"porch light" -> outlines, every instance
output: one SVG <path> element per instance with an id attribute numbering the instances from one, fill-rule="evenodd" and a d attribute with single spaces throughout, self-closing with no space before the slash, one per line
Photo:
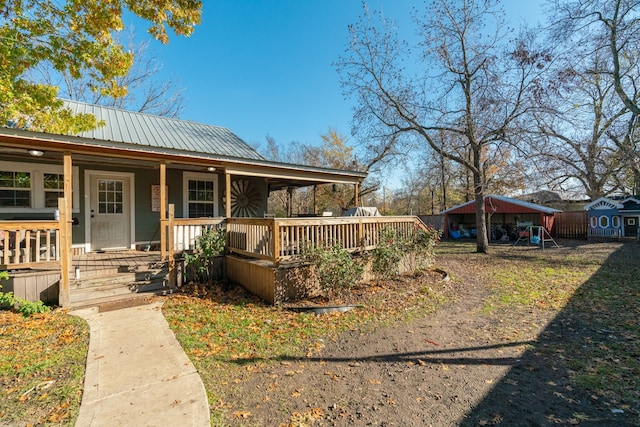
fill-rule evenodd
<path id="1" fill-rule="evenodd" d="M 212 166 L 211 166 L 207 168 L 207 171 L 212 172 L 216 171 L 216 168 Z"/>
<path id="2" fill-rule="evenodd" d="M 31 156 L 38 157 L 43 156 L 44 152 L 40 150 L 30 149 L 32 150 L 28 150 L 28 152 Z"/>

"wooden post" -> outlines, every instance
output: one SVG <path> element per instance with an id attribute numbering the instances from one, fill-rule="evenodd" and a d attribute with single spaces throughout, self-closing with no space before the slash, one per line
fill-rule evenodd
<path id="1" fill-rule="evenodd" d="M 292 187 L 288 187 L 287 190 L 288 199 L 287 212 L 287 217 L 289 218 L 293 217 L 293 196 L 294 190 Z"/>
<path id="2" fill-rule="evenodd" d="M 225 217 L 230 219 L 231 215 L 231 176 L 230 174 L 225 172 Z"/>
<path id="3" fill-rule="evenodd" d="M 160 166 L 160 230 L 161 260 L 163 263 L 166 259 L 167 253 L 167 233 L 165 221 L 166 217 L 166 201 L 167 196 L 166 191 L 166 163 L 161 161 Z"/>
<path id="4" fill-rule="evenodd" d="M 357 237 L 359 246 L 363 247 L 363 249 L 365 245 L 364 232 L 364 226 L 363 222 L 361 218 L 358 219 Z"/>
<path id="5" fill-rule="evenodd" d="M 172 288 L 176 286 L 176 271 L 175 264 L 174 241 L 174 214 L 175 206 L 171 203 L 168 208 L 169 208 L 168 221 L 168 264 L 169 284 Z"/>
<path id="6" fill-rule="evenodd" d="M 73 198 L 72 195 L 72 160 L 70 152 L 65 152 L 63 156 L 63 185 L 64 197 L 58 199 L 59 219 L 60 243 L 61 247 L 60 252 L 60 260 L 61 276 L 59 284 L 59 305 L 62 307 L 68 307 L 70 303 L 70 271 L 72 267 L 72 205 Z"/>
<path id="7" fill-rule="evenodd" d="M 316 215 L 318 215 L 317 195 L 317 185 L 314 185 L 313 188 L 313 213 Z"/>
<path id="8" fill-rule="evenodd" d="M 280 228 L 275 218 L 270 219 L 270 224 L 272 233 L 273 247 L 272 245 L 274 267 L 278 267 L 280 260 Z"/>
<path id="9" fill-rule="evenodd" d="M 65 151 L 64 156 L 64 167 L 63 171 L 64 175 L 63 189 L 64 193 L 65 205 L 67 216 L 69 221 L 73 220 L 72 219 L 73 198 L 72 193 L 72 160 L 71 153 Z M 69 226 L 69 236 L 71 236 L 71 229 Z M 73 241 L 69 240 L 69 245 L 70 247 Z"/>
<path id="10" fill-rule="evenodd" d="M 64 308 L 69 306 L 70 302 L 70 292 L 69 275 L 71 267 L 71 243 L 68 231 L 68 216 L 66 210 L 66 205 L 65 198 L 58 198 L 60 245 L 61 245 L 60 254 L 60 263 L 61 275 L 59 285 L 59 305 Z"/>
<path id="11" fill-rule="evenodd" d="M 354 186 L 354 199 L 355 207 L 359 207 L 359 183 L 355 183 Z"/>

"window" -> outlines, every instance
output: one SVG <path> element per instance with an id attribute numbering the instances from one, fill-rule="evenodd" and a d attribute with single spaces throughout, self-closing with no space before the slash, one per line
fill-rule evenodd
<path id="1" fill-rule="evenodd" d="M 193 173 L 185 172 L 184 177 L 184 190 L 185 198 L 184 215 L 190 218 L 209 217 L 213 217 L 217 216 L 217 175 Z"/>
<path id="2" fill-rule="evenodd" d="M 58 208 L 58 198 L 63 197 L 64 195 L 64 174 L 48 173 L 44 173 L 44 195 L 45 207 L 50 208 Z"/>
<path id="3" fill-rule="evenodd" d="M 590 219 L 590 227 L 593 228 L 597 228 L 597 217 L 593 216 L 591 216 Z"/>
<path id="4" fill-rule="evenodd" d="M 612 227 L 617 229 L 620 228 L 621 223 L 620 218 L 619 216 L 613 216 L 612 219 Z"/>
<path id="5" fill-rule="evenodd" d="M 605 216 L 600 216 L 599 219 L 599 224 L 600 228 L 608 228 L 609 226 L 609 217 Z"/>
<path id="6" fill-rule="evenodd" d="M 58 206 L 58 199 L 64 195 L 64 177 L 62 165 L 38 163 L 32 163 L 9 161 L 0 161 L 0 212 L 18 212 L 29 213 L 33 212 L 52 213 Z M 74 213 L 79 211 L 79 172 L 78 167 L 74 165 L 72 173 L 72 204 Z"/>
<path id="7" fill-rule="evenodd" d="M 28 172 L 10 171 L 0 171 L 0 207 L 10 207 L 31 208 L 31 191 L 32 183 L 31 174 Z"/>
<path id="8" fill-rule="evenodd" d="M 189 218 L 205 217 L 209 217 L 213 216 L 214 209 L 214 187 L 212 181 L 188 180 L 188 201 L 189 205 L 188 214 Z"/>
<path id="9" fill-rule="evenodd" d="M 123 182 L 120 180 L 98 179 L 98 212 L 101 214 L 121 214 L 124 212 L 123 207 Z"/>

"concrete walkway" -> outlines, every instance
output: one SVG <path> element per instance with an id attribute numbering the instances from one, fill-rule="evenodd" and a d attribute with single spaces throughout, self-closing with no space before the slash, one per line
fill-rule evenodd
<path id="1" fill-rule="evenodd" d="M 177 341 L 161 312 L 161 300 L 150 304 L 103 312 L 96 308 L 76 310 L 70 313 L 86 319 L 90 327 L 90 342 L 82 403 L 76 425 L 77 427 L 102 426 L 210 426 L 210 416 L 206 393 L 201 378 Z"/>

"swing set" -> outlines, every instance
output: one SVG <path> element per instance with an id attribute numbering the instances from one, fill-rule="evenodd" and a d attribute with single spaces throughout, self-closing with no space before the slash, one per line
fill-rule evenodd
<path id="1" fill-rule="evenodd" d="M 528 246 L 534 245 L 539 246 L 543 251 L 546 245 L 551 245 L 557 248 L 561 247 L 557 243 L 543 226 L 531 225 L 526 225 L 523 231 L 519 226 L 518 238 L 512 246 L 517 246 L 521 242 L 526 242 Z"/>

